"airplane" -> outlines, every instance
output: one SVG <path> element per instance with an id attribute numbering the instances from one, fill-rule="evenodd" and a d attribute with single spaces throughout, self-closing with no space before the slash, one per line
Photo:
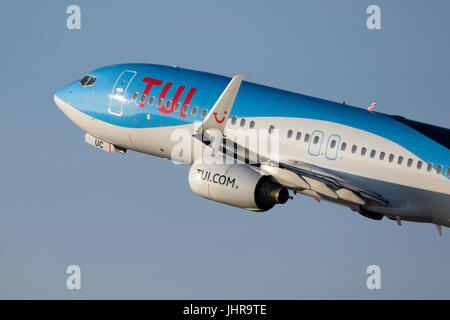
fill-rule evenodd
<path id="1" fill-rule="evenodd" d="M 191 165 L 188 177 L 189 186 L 194 193 L 204 198 L 251 211 L 263 212 L 292 199 L 294 195 L 303 195 L 345 206 L 367 218 L 380 220 L 385 216 L 401 225 L 403 221 L 434 223 L 440 236 L 442 232 L 441 226 L 450 227 L 450 165 L 449 161 L 450 133 L 448 129 L 374 111 L 375 103 L 370 106 L 369 110 L 244 81 L 245 74 L 230 77 L 177 67 L 141 63 L 137 64 L 120 64 L 102 67 L 59 89 L 54 96 L 55 103 L 66 116 L 85 132 L 85 141 L 106 152 L 126 154 L 127 149 Z"/>

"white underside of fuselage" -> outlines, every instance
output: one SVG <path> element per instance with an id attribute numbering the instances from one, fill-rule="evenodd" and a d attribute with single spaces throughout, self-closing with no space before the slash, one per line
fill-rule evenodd
<path id="1" fill-rule="evenodd" d="M 279 131 L 279 161 L 302 161 L 334 171 L 357 185 L 373 191 L 389 201 L 391 207 L 375 207 L 370 209 L 393 218 L 399 217 L 403 220 L 422 222 L 430 222 L 450 227 L 450 185 L 447 177 L 436 173 L 434 168 L 430 173 L 426 168 L 426 163 L 418 170 L 415 164 L 421 159 L 401 146 L 387 139 L 359 129 L 331 122 L 312 119 L 292 118 L 270 118 L 257 117 L 246 118 L 246 122 L 255 121 L 255 129 L 266 129 L 273 124 Z M 130 128 L 113 125 L 85 114 L 55 96 L 55 102 L 66 115 L 70 119 L 84 131 L 98 138 L 124 148 L 168 159 L 173 159 L 172 152 L 180 146 L 180 133 L 187 131 L 191 148 L 190 155 L 184 154 L 182 162 L 192 163 L 198 155 L 194 150 L 203 150 L 204 145 L 192 137 L 195 124 L 171 127 L 139 128 Z M 340 143 L 344 142 L 348 145 L 345 151 L 338 150 L 336 154 L 330 154 L 327 148 L 330 136 L 340 137 Z M 304 141 L 304 134 L 311 134 L 316 131 L 321 137 L 321 142 L 314 146 Z M 225 130 L 239 129 L 239 119 L 234 126 L 229 120 Z M 395 161 L 390 162 L 386 159 L 391 153 L 396 156 Z M 404 157 L 403 164 L 399 165 L 396 158 L 400 155 Z M 362 147 L 367 147 L 367 154 L 362 157 L 360 151 Z M 353 145 L 358 145 L 358 152 L 352 154 L 351 149 Z M 383 161 L 379 159 L 379 152 L 385 152 L 386 157 Z M 412 159 L 414 164 L 411 168 L 406 165 L 407 159 Z M 295 137 L 299 130 L 303 137 L 297 141 Z M 286 132 L 293 129 L 293 136 L 289 139 Z M 370 154 L 372 149 L 376 150 L 376 156 L 371 159 Z"/>

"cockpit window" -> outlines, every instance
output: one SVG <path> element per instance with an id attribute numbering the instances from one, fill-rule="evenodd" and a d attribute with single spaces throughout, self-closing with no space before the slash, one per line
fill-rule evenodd
<path id="1" fill-rule="evenodd" d="M 83 78 L 79 80 L 81 84 L 83 87 L 92 86 L 94 85 L 98 77 L 87 75 L 83 77 Z"/>

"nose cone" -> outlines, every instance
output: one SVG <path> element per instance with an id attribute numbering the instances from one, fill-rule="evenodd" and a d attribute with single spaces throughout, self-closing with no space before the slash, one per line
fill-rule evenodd
<path id="1" fill-rule="evenodd" d="M 65 106 L 64 107 L 65 102 L 59 97 L 57 93 L 55 93 L 54 97 L 54 101 L 56 105 L 57 105 L 60 110 L 64 112 L 64 110 L 63 110 Z"/>
<path id="2" fill-rule="evenodd" d="M 54 102 L 63 113 L 72 120 L 73 106 L 72 107 L 73 92 L 74 86 L 76 83 L 74 82 L 59 89 L 54 95 Z"/>
<path id="3" fill-rule="evenodd" d="M 70 84 L 65 86 L 61 88 L 55 93 L 54 98 L 55 102 L 60 109 L 60 103 L 57 103 L 61 101 L 68 103 L 70 103 L 70 97 L 72 94 L 72 88 L 74 84 L 72 83 Z"/>

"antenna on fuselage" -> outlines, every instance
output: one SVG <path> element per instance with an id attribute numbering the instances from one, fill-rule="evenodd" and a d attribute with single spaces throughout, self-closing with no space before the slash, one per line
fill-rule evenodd
<path id="1" fill-rule="evenodd" d="M 441 225 L 436 224 L 436 227 L 439 235 L 442 236 L 442 229 Z"/>
<path id="2" fill-rule="evenodd" d="M 376 101 L 375 101 L 373 102 L 372 102 L 368 108 L 366 109 L 371 112 L 375 109 L 376 103 Z"/>

